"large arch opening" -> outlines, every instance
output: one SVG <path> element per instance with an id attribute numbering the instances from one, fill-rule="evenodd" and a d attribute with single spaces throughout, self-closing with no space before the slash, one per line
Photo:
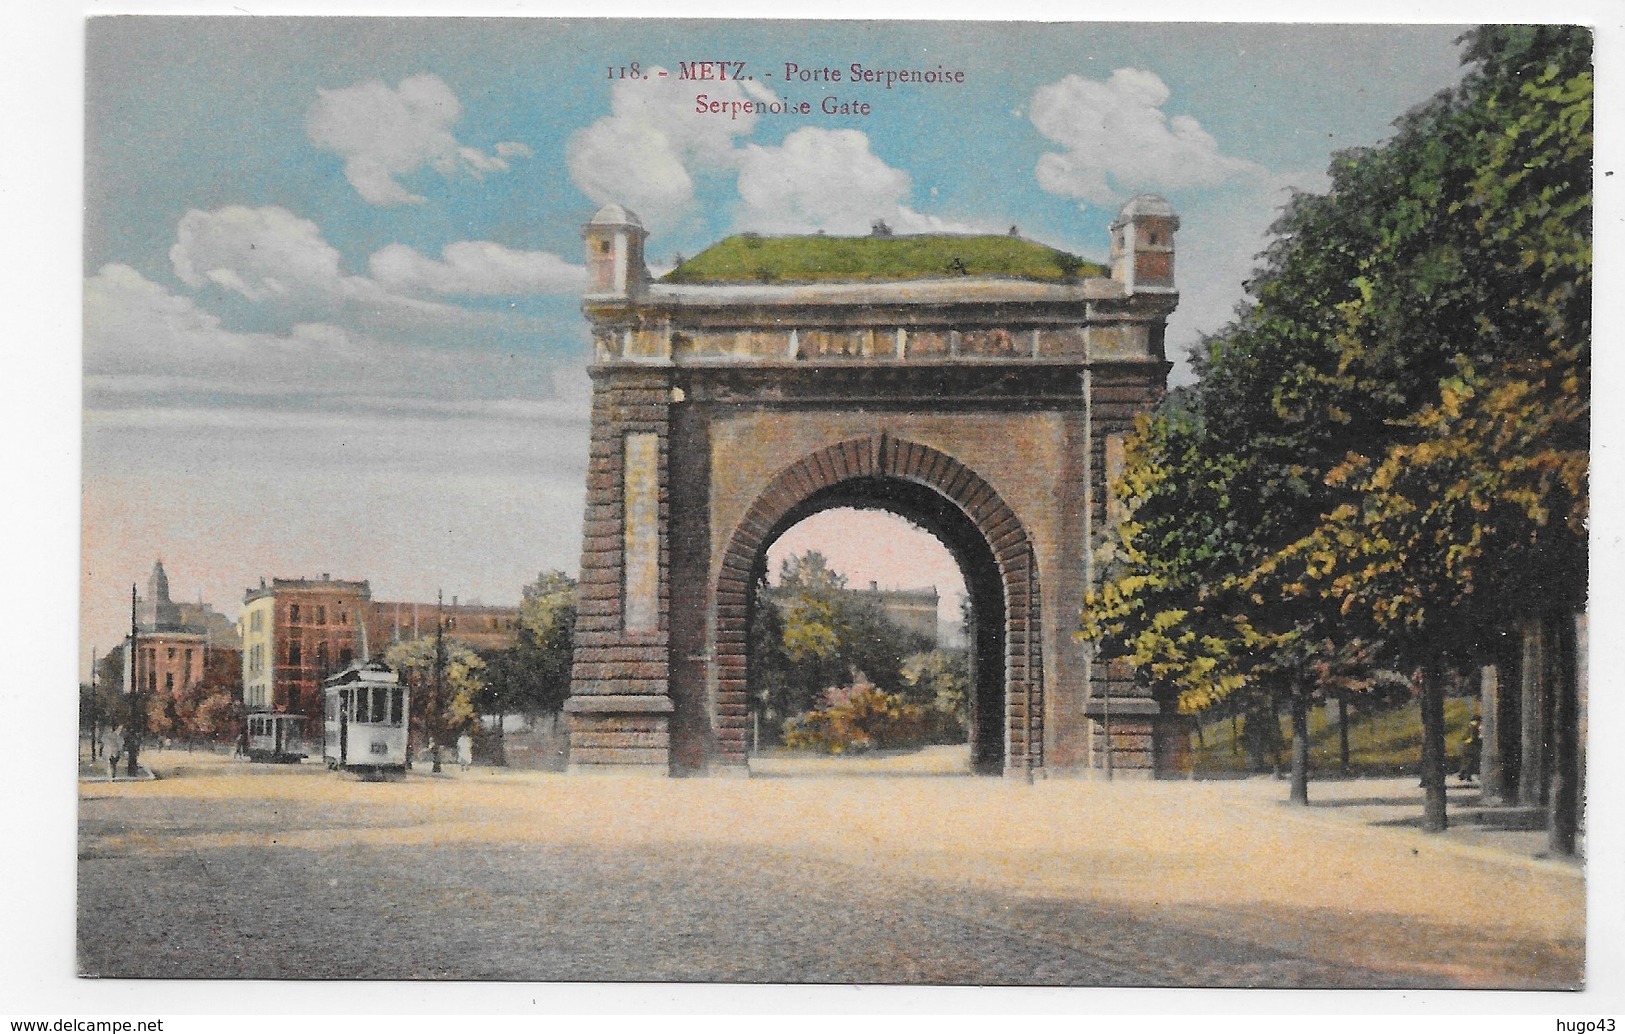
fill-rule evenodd
<path id="1" fill-rule="evenodd" d="M 718 677 L 714 717 L 719 753 L 726 764 L 747 765 L 750 653 L 748 629 L 767 570 L 769 548 L 787 531 L 814 514 L 843 507 L 892 512 L 930 533 L 946 547 L 962 574 L 971 617 L 966 646 L 970 657 L 972 697 L 968 726 L 972 771 L 989 775 L 1042 764 L 1042 692 L 1037 575 L 1031 544 L 1019 521 L 989 485 L 966 466 L 931 448 L 878 436 L 829 447 L 787 468 L 772 480 L 735 531 L 722 559 L 717 591 L 715 638 Z"/>
<path id="2" fill-rule="evenodd" d="M 958 566 L 971 616 L 966 643 L 971 689 L 967 726 L 971 771 L 980 774 L 1001 774 L 1005 766 L 1005 672 L 1006 638 L 1002 583 L 992 550 L 971 521 L 948 500 L 928 487 L 893 478 L 871 477 L 850 479 L 817 492 L 786 513 L 759 549 L 747 602 L 747 624 L 765 602 L 759 590 L 769 578 L 768 557 L 780 537 L 810 517 L 834 510 L 879 510 L 899 516 L 937 539 Z M 747 673 L 756 660 L 747 650 Z"/>

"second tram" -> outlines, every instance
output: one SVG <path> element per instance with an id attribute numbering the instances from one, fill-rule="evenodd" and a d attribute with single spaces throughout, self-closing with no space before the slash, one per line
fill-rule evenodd
<path id="1" fill-rule="evenodd" d="M 264 712 L 246 715 L 247 755 L 250 761 L 276 763 L 298 763 L 307 756 L 304 740 L 304 716 L 284 713 Z"/>

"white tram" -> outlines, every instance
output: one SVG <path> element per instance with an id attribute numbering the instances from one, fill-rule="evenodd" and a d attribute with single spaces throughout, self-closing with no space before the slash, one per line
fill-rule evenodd
<path id="1" fill-rule="evenodd" d="M 247 714 L 247 754 L 250 761 L 266 763 L 298 763 L 307 756 L 304 740 L 305 716 L 285 713 L 262 712 Z"/>
<path id="2" fill-rule="evenodd" d="M 369 661 L 345 669 L 324 681 L 324 760 L 329 768 L 354 772 L 373 779 L 405 774 L 408 741 L 409 697 L 397 674 L 380 661 Z"/>

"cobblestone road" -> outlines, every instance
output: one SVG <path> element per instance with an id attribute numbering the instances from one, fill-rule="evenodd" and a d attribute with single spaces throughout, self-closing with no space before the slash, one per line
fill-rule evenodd
<path id="1" fill-rule="evenodd" d="M 413 774 L 405 783 L 354 783 L 310 767 L 274 769 L 207 761 L 177 762 L 159 782 L 84 785 L 80 794 L 80 971 L 99 976 L 373 978 L 1305 987 L 1575 987 L 1583 972 L 1583 880 L 1508 857 L 1451 851 L 1412 831 L 1283 818 L 1272 788 L 1249 784 L 1038 782 L 899 775 L 859 778 L 815 766 L 793 778 L 738 780 L 577 779 L 530 773 Z M 1476 916 L 1462 902 L 1488 903 Z"/>

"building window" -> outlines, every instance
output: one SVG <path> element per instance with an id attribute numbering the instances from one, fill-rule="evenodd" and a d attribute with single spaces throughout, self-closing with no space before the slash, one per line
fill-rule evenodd
<path id="1" fill-rule="evenodd" d="M 340 610 L 338 613 L 338 623 L 342 625 L 347 625 L 349 622 L 349 612 L 346 610 Z"/>
<path id="2" fill-rule="evenodd" d="M 298 686 L 290 686 L 288 692 L 288 704 L 289 710 L 296 711 L 299 709 L 300 699 L 300 691 Z"/>
<path id="3" fill-rule="evenodd" d="M 251 613 L 250 622 L 250 627 L 252 631 L 259 632 L 263 630 L 263 611 L 256 610 Z"/>
<path id="4" fill-rule="evenodd" d="M 174 691 L 174 674 L 170 672 L 165 674 L 165 691 L 171 693 Z"/>
<path id="5" fill-rule="evenodd" d="M 290 642 L 288 649 L 288 664 L 291 666 L 300 666 L 302 663 L 302 657 L 301 644 L 297 642 Z"/>
<path id="6" fill-rule="evenodd" d="M 173 661 L 176 657 L 177 652 L 175 648 L 171 647 L 167 649 L 167 660 Z"/>
<path id="7" fill-rule="evenodd" d="M 325 606 L 317 606 L 315 609 L 315 623 L 318 625 L 326 625 L 326 613 Z"/>
<path id="8" fill-rule="evenodd" d="M 290 623 L 296 623 L 300 621 L 300 606 L 297 604 L 289 604 L 289 619 Z"/>
<path id="9" fill-rule="evenodd" d="M 324 673 L 328 662 L 328 655 L 327 644 L 324 642 L 319 642 L 316 647 L 316 664 L 319 669 L 323 669 Z"/>
<path id="10" fill-rule="evenodd" d="M 339 664 L 341 668 L 347 668 L 353 663 L 353 654 L 350 648 L 346 647 L 340 649 L 339 660 Z"/>

